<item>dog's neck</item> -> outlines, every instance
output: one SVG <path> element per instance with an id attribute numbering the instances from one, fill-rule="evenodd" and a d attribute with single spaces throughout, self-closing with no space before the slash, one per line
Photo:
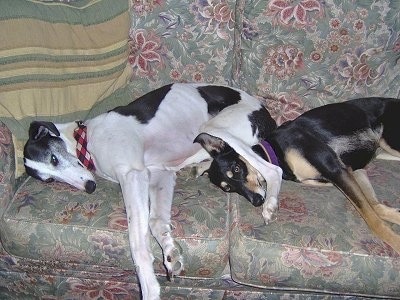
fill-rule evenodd
<path id="1" fill-rule="evenodd" d="M 60 138 L 65 142 L 67 149 L 67 151 L 71 154 L 76 156 L 76 140 L 75 140 L 73 135 L 74 131 L 77 127 L 77 123 L 75 121 L 73 122 L 59 124 L 55 124 L 60 133 Z"/>
<path id="2" fill-rule="evenodd" d="M 95 167 L 92 155 L 90 153 L 88 150 L 88 146 L 87 127 L 82 121 L 78 121 L 77 123 L 77 127 L 74 131 L 73 136 L 77 143 L 76 146 L 76 154 L 79 160 L 82 164 L 85 167 L 90 171 L 95 171 Z"/>
<path id="3" fill-rule="evenodd" d="M 273 148 L 269 142 L 265 140 L 262 140 L 257 144 L 252 147 L 253 151 L 257 153 L 259 155 L 265 160 L 274 165 L 279 166 L 279 160 Z"/>
<path id="4" fill-rule="evenodd" d="M 73 155 L 77 157 L 86 168 L 91 171 L 95 171 L 94 163 L 89 152 L 88 153 L 87 146 L 83 150 L 83 154 L 78 152 L 81 152 L 82 142 L 78 142 L 77 138 L 75 137 L 76 131 L 80 128 L 78 127 L 84 128 L 85 132 L 84 135 L 86 135 L 86 127 L 81 121 L 76 121 L 78 122 L 73 122 L 61 124 L 55 124 L 60 133 L 60 138 L 65 142 L 68 152 Z M 87 136 L 86 136 L 84 142 L 87 143 Z M 83 155 L 86 155 L 87 160 Z"/>

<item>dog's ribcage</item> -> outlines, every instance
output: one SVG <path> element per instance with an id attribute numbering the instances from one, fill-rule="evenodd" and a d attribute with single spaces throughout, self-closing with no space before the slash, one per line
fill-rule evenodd
<path id="1" fill-rule="evenodd" d="M 362 130 L 351 135 L 345 136 L 340 136 L 336 137 L 327 144 L 339 155 L 357 150 L 361 148 L 366 149 L 373 151 L 379 146 L 379 141 L 382 134 L 383 128 L 381 125 L 373 130 L 369 128 L 365 130 Z"/>

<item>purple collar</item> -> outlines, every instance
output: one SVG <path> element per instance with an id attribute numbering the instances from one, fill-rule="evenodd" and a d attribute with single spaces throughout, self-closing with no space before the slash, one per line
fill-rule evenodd
<path id="1" fill-rule="evenodd" d="M 265 153 L 267 157 L 269 162 L 277 166 L 279 166 L 278 158 L 277 157 L 275 153 L 275 152 L 272 147 L 267 141 L 263 140 L 259 142 L 260 147 L 261 146 Z"/>

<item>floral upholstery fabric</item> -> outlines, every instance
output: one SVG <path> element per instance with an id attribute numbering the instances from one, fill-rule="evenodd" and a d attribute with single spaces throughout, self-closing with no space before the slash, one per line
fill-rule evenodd
<path id="1" fill-rule="evenodd" d="M 237 81 L 239 86 L 262 98 L 278 124 L 294 118 L 306 110 L 329 103 L 365 96 L 384 95 L 390 97 L 399 97 L 399 73 L 398 60 L 400 56 L 399 39 L 399 29 L 397 19 L 399 4 L 395 1 L 319 1 L 315 0 L 291 1 L 272 0 L 265 1 L 245 1 L 241 7 L 242 24 L 240 57 L 242 58 Z"/>
<path id="2" fill-rule="evenodd" d="M 235 56 L 235 34 L 234 30 L 235 10 L 235 1 L 230 0 L 213 2 L 207 1 L 191 1 L 185 0 L 180 2 L 170 1 L 133 1 L 132 12 L 132 26 L 130 32 L 129 46 L 130 46 L 129 60 L 133 69 L 133 94 L 138 96 L 152 88 L 158 87 L 171 81 L 204 82 L 224 84 L 231 82 Z"/>
<path id="3" fill-rule="evenodd" d="M 128 99 L 122 95 L 107 103 L 101 102 L 90 110 L 93 115 L 128 102 L 155 88 L 174 81 L 226 84 L 241 88 L 258 97 L 265 105 L 279 124 L 313 107 L 363 96 L 380 96 L 399 97 L 400 24 L 398 20 L 400 5 L 397 1 L 345 0 L 249 0 L 183 1 L 161 0 L 137 1 L 129 0 L 131 24 L 127 41 L 131 80 L 127 87 L 132 97 Z M 186 273 L 171 282 L 166 279 L 159 246 L 152 239 L 152 249 L 155 256 L 154 266 L 161 284 L 162 299 L 318 299 L 391 298 L 400 299 L 400 256 L 374 236 L 344 196 L 333 187 L 311 187 L 289 182 L 283 182 L 277 219 L 266 226 L 259 210 L 237 195 L 227 195 L 211 185 L 206 177 L 192 178 L 189 168 L 179 172 L 172 212 L 173 232 L 184 253 Z M 140 294 L 128 244 L 125 210 L 118 185 L 100 179 L 95 194 L 88 195 L 59 183 L 45 184 L 26 177 L 15 178 L 14 142 L 8 127 L 0 125 L 0 299 L 140 299 Z M 389 206 L 400 207 L 398 182 L 400 166 L 398 162 L 376 161 L 367 168 L 379 199 Z M 40 1 L 52 6 L 58 1 Z M 400 234 L 400 226 L 393 225 L 393 229 Z"/>
<path id="4" fill-rule="evenodd" d="M 63 183 L 44 184 L 29 177 L 19 189 L 4 214 L 2 236 L 3 245 L 9 253 L 19 257 L 58 263 L 59 264 L 72 263 L 84 266 L 113 267 L 134 271 L 128 243 L 126 214 L 119 185 L 99 178 L 97 192 L 87 196 Z M 206 178 L 191 178 L 186 168 L 178 178 L 175 191 L 174 206 L 172 210 L 174 234 L 185 255 L 185 262 L 192 267 L 186 271 L 186 275 L 192 277 L 212 278 L 220 276 L 227 263 L 228 257 L 228 238 L 227 207 L 228 203 L 226 195 L 210 184 Z M 154 264 L 157 271 L 162 275 L 166 272 L 162 264 L 161 249 L 153 239 L 153 251 L 158 254 Z"/>

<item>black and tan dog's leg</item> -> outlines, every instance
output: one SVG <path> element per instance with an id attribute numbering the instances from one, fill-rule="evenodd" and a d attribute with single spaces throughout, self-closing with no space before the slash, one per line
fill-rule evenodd
<path id="1" fill-rule="evenodd" d="M 385 242 L 391 246 L 397 253 L 400 253 L 400 236 L 391 229 L 383 219 L 381 219 L 377 212 L 373 209 L 354 176 L 353 172 L 349 171 L 343 170 L 338 177 L 334 180 L 335 185 L 341 190 L 352 203 L 364 219 L 367 224 L 374 233 Z"/>
<path id="2" fill-rule="evenodd" d="M 354 173 L 354 177 L 358 184 L 361 188 L 363 192 L 369 203 L 378 215 L 381 218 L 389 222 L 394 223 L 400 225 L 400 209 L 396 208 L 389 207 L 379 202 L 377 198 L 374 190 L 366 173 L 366 170 L 360 169 L 353 172 Z"/>
<path id="3" fill-rule="evenodd" d="M 385 242 L 391 246 L 394 250 L 400 254 L 400 235 L 393 231 L 374 209 L 373 206 L 380 203 L 373 196 L 367 198 L 366 194 L 371 194 L 372 187 L 368 187 L 363 178 L 363 174 L 360 171 L 356 176 L 351 169 L 347 169 L 339 159 L 336 153 L 327 145 L 307 135 L 307 140 L 313 140 L 313 143 L 307 144 L 305 143 L 307 151 L 303 151 L 304 155 L 300 155 L 299 151 L 297 155 L 288 155 L 289 151 L 286 152 L 287 163 L 291 166 L 293 171 L 297 178 L 310 178 L 319 177 L 319 173 L 324 178 L 333 183 L 350 201 L 364 219 L 367 224 L 374 233 Z M 358 184 L 358 180 L 363 183 Z"/>

